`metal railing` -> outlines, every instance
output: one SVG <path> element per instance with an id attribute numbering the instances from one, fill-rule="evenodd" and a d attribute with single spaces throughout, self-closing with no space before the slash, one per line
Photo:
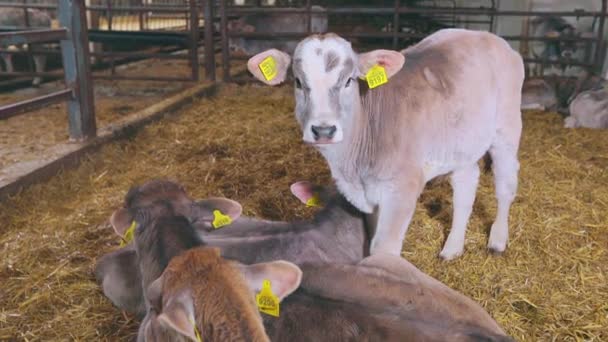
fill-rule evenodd
<path id="1" fill-rule="evenodd" d="M 70 140 L 83 140 L 94 137 L 96 133 L 96 127 L 93 92 L 89 57 L 87 28 L 86 24 L 84 0 L 59 0 L 59 22 L 62 28 L 52 29 L 8 32 L 0 33 L 0 46 L 5 48 L 11 45 L 18 44 L 46 43 L 59 40 L 60 42 L 66 88 L 43 96 L 0 107 L 0 119 L 5 119 L 48 104 L 66 100 L 67 102 Z"/>
<path id="2" fill-rule="evenodd" d="M 553 42 L 575 41 L 579 43 L 591 44 L 593 52 L 591 58 L 584 60 L 578 60 L 561 57 L 557 59 L 535 58 L 524 56 L 524 62 L 546 65 L 581 66 L 597 72 L 603 68 L 603 53 L 605 49 L 604 34 L 605 21 L 607 13 L 607 0 L 602 0 L 602 11 L 586 11 L 582 10 L 564 11 L 530 11 L 500 10 L 496 8 L 496 2 L 491 0 L 487 7 L 468 8 L 464 7 L 439 8 L 407 6 L 402 3 L 406 1 L 394 0 L 393 6 L 353 6 L 333 7 L 329 6 L 323 9 L 313 8 L 311 0 L 306 0 L 304 6 L 293 8 L 288 8 L 261 6 L 230 6 L 226 0 L 219 0 L 219 8 L 223 77 L 225 81 L 230 81 L 230 60 L 236 57 L 230 53 L 229 40 L 233 38 L 264 39 L 270 40 L 285 39 L 300 39 L 317 32 L 311 32 L 312 15 L 342 16 L 347 15 L 368 15 L 383 16 L 392 24 L 392 28 L 383 32 L 379 30 L 372 32 L 337 32 L 345 38 L 372 38 L 389 39 L 391 43 L 385 44 L 395 49 L 405 47 L 398 45 L 406 40 L 413 42 L 428 36 L 431 32 L 401 32 L 401 28 L 407 16 L 417 15 L 434 17 L 443 23 L 450 23 L 445 17 L 460 15 L 469 18 L 479 16 L 481 20 L 469 19 L 461 20 L 460 23 L 488 24 L 488 31 L 494 31 L 496 17 L 547 17 L 551 16 L 572 17 L 590 17 L 598 19 L 599 25 L 596 34 L 592 37 L 579 37 L 575 38 L 561 37 L 531 37 L 526 34 L 518 35 L 502 35 L 505 40 L 524 42 L 532 41 Z M 228 22 L 231 18 L 248 15 L 259 14 L 267 14 L 278 13 L 286 15 L 295 14 L 305 14 L 307 18 L 307 30 L 303 32 L 232 32 L 228 30 Z"/>

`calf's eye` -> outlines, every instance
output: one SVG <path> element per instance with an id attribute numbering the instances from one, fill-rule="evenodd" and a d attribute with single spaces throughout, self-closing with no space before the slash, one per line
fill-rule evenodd
<path id="1" fill-rule="evenodd" d="M 296 88 L 301 89 L 302 87 L 301 82 L 298 77 L 297 79 L 296 77 L 295 82 L 295 84 Z"/>
<path id="2" fill-rule="evenodd" d="M 352 77 L 350 78 L 346 81 L 345 88 L 348 88 L 350 86 L 353 79 Z"/>

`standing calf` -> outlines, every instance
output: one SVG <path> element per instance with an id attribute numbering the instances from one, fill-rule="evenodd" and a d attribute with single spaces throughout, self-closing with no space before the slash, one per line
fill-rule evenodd
<path id="1" fill-rule="evenodd" d="M 334 34 L 313 35 L 300 42 L 294 53 L 292 67 L 295 80 L 296 117 L 302 129 L 304 141 L 316 147 L 325 158 L 341 193 L 358 209 L 377 218 L 370 249 L 371 255 L 383 252 L 399 255 L 418 198 L 426 182 L 439 175 L 450 174 L 453 191 L 454 212 L 451 230 L 440 256 L 446 259 L 455 258 L 463 252 L 466 227 L 472 209 L 479 176 L 477 161 L 488 151 L 492 158 L 498 206 L 496 219 L 492 226 L 488 244 L 489 250 L 503 252 L 507 246 L 509 210 L 517 189 L 519 164 L 517 156 L 522 126 L 520 107 L 524 69 L 521 56 L 510 48 L 507 42 L 490 33 L 447 28 L 435 33 L 413 46 L 402 51 L 376 50 L 361 54 L 354 53 L 350 43 Z M 258 54 L 249 60 L 248 67 L 255 77 L 268 85 L 277 85 L 284 81 L 291 61 L 289 54 L 273 49 Z M 384 67 L 389 82 L 372 89 L 358 80 L 376 65 Z M 268 81 L 261 72 L 260 63 L 272 56 L 276 63 L 276 76 Z"/>

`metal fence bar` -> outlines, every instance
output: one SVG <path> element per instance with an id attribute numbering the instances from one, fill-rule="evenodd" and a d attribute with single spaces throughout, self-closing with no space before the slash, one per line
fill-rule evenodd
<path id="1" fill-rule="evenodd" d="M 397 35 L 399 31 L 399 26 L 400 20 L 398 11 L 395 11 L 393 19 L 393 36 L 392 43 L 393 49 L 397 50 L 398 41 L 399 39 Z M 397 10 L 400 6 L 400 2 L 399 0 L 395 0 L 394 5 Z"/>
<path id="2" fill-rule="evenodd" d="M 189 14 L 190 18 L 190 43 L 189 49 L 190 55 L 191 77 L 193 81 L 199 81 L 199 72 L 198 51 L 199 29 L 199 19 L 198 6 L 196 0 L 189 0 L 190 8 Z"/>
<path id="3" fill-rule="evenodd" d="M 6 119 L 24 112 L 39 108 L 44 106 L 64 100 L 69 100 L 72 96 L 72 89 L 65 89 L 38 97 L 3 106 L 0 107 L 0 119 Z"/>
<path id="4" fill-rule="evenodd" d="M 216 75 L 214 37 L 214 29 L 213 0 L 203 0 L 204 10 L 203 8 L 204 24 L 204 40 L 205 72 L 205 76 L 207 80 L 214 81 L 216 80 Z"/>
<path id="5" fill-rule="evenodd" d="M 64 28 L 60 29 L 31 30 L 23 31 L 17 31 L 6 33 L 0 33 L 0 46 L 6 47 L 11 45 L 41 43 L 60 40 L 67 38 L 67 30 Z"/>
<path id="6" fill-rule="evenodd" d="M 602 14 L 599 19 L 600 19 L 598 30 L 598 43 L 595 48 L 595 56 L 594 61 L 596 72 L 601 72 L 603 65 L 603 61 L 602 59 L 604 54 L 601 52 L 605 52 L 605 45 L 603 40 L 604 38 L 604 33 L 605 21 L 607 10 L 607 0 L 602 0 Z"/>
<path id="7" fill-rule="evenodd" d="M 91 76 L 94 79 L 117 80 L 129 80 L 152 81 L 174 81 L 191 82 L 193 81 L 191 77 L 172 77 L 170 76 L 166 77 L 144 76 L 139 76 L 117 75 L 99 75 L 95 74 Z"/>
<path id="8" fill-rule="evenodd" d="M 488 8 L 457 9 L 443 8 L 421 8 L 401 6 L 397 9 L 390 7 L 328 7 L 324 9 L 312 9 L 313 14 L 319 13 L 336 14 L 367 14 L 371 15 L 394 14 L 396 10 L 400 14 L 449 14 L 499 16 L 555 16 L 578 17 L 592 17 L 602 15 L 602 12 L 592 11 L 514 11 L 504 11 Z M 280 13 L 284 14 L 301 13 L 307 13 L 307 8 L 270 8 L 230 7 L 228 14 L 244 14 L 267 13 Z"/>
<path id="9" fill-rule="evenodd" d="M 69 32 L 69 38 L 60 40 L 66 85 L 74 90 L 74 96 L 68 101 L 69 123 L 69 131 L 70 139 L 81 140 L 94 137 L 96 133 L 96 124 L 94 107 L 93 86 L 91 78 L 90 62 L 84 0 L 59 0 L 59 21 Z"/>
<path id="10" fill-rule="evenodd" d="M 224 82 L 228 82 L 230 79 L 230 65 L 229 38 L 227 28 L 226 0 L 219 0 L 220 29 L 222 49 L 222 78 Z"/>

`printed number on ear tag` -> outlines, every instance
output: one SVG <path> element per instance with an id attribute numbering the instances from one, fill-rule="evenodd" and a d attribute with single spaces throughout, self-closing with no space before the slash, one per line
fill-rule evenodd
<path id="1" fill-rule="evenodd" d="M 121 240 L 120 245 L 122 247 L 126 245 L 132 241 L 134 237 L 134 233 L 137 223 L 136 225 L 136 221 L 132 221 L 132 222 L 131 226 L 127 229 L 124 235 Z"/>
<path id="2" fill-rule="evenodd" d="M 306 204 L 307 207 L 316 207 L 320 206 L 321 202 L 321 201 L 318 194 L 316 193 L 314 193 L 312 197 L 307 200 L 305 204 Z"/>
<path id="3" fill-rule="evenodd" d="M 212 223 L 213 227 L 217 229 L 224 226 L 228 225 L 232 223 L 232 219 L 228 215 L 224 215 L 220 210 L 215 210 L 213 211 L 214 219 Z"/>
<path id="4" fill-rule="evenodd" d="M 368 72 L 365 77 L 367 81 L 369 88 L 372 89 L 384 84 L 388 82 L 387 74 L 386 73 L 385 68 L 379 65 L 374 65 Z"/>
<path id="5" fill-rule="evenodd" d="M 266 58 L 259 64 L 259 67 L 264 76 L 267 81 L 270 81 L 275 78 L 278 72 L 276 63 L 275 59 L 271 56 L 270 56 Z"/>
<path id="6" fill-rule="evenodd" d="M 261 291 L 256 295 L 256 301 L 259 311 L 275 317 L 279 317 L 279 310 L 280 312 L 279 303 L 279 299 L 272 291 L 270 280 L 264 279 Z"/>

